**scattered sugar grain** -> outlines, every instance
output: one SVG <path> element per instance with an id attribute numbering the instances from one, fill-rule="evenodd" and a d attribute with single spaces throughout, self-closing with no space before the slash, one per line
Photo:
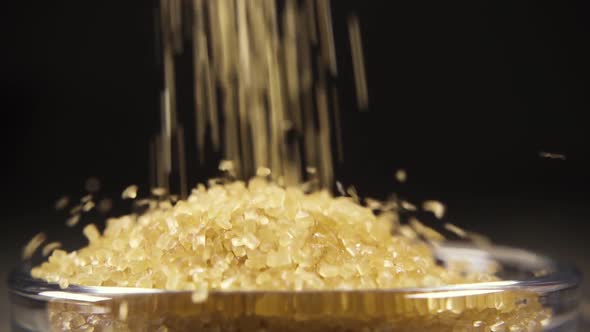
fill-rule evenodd
<path id="1" fill-rule="evenodd" d="M 90 243 L 97 241 L 100 237 L 100 233 L 97 228 L 95 224 L 89 224 L 83 229 L 83 233 Z"/>
<path id="2" fill-rule="evenodd" d="M 66 224 L 68 227 L 72 227 L 76 226 L 79 222 L 81 217 L 80 214 L 76 214 L 70 217 L 66 220 Z"/>
<path id="3" fill-rule="evenodd" d="M 445 223 L 444 226 L 444 228 L 453 233 L 461 238 L 466 238 L 468 235 L 466 231 L 455 225 L 451 223 Z"/>
<path id="4" fill-rule="evenodd" d="M 66 208 L 69 203 L 69 197 L 67 196 L 63 196 L 56 201 L 55 205 L 55 209 L 58 210 L 62 210 Z"/>
<path id="5" fill-rule="evenodd" d="M 68 279 L 63 278 L 61 279 L 60 279 L 58 283 L 60 288 L 63 289 L 65 289 L 69 287 L 69 283 Z"/>
<path id="6" fill-rule="evenodd" d="M 135 199 L 137 196 L 138 190 L 138 186 L 136 185 L 130 185 L 124 189 L 121 195 L 121 198 L 124 199 Z M 156 196 L 159 196 L 155 194 L 153 194 Z"/>
<path id="7" fill-rule="evenodd" d="M 157 188 L 153 188 L 151 191 L 152 195 L 157 196 L 155 197 L 160 197 L 165 196 L 168 192 L 166 188 L 163 188 L 159 187 Z"/>
<path id="8" fill-rule="evenodd" d="M 78 214 L 82 212 L 82 208 L 83 206 L 82 204 L 78 204 L 70 209 L 70 215 L 74 215 Z"/>
<path id="9" fill-rule="evenodd" d="M 60 248 L 63 245 L 59 242 L 52 242 L 45 245 L 42 250 L 42 254 L 45 258 L 46 257 L 50 254 L 56 249 Z"/>
<path id="10" fill-rule="evenodd" d="M 42 232 L 41 232 L 37 234 L 24 246 L 22 253 L 22 258 L 23 260 L 30 259 L 33 255 L 46 239 L 46 235 Z"/>
<path id="11" fill-rule="evenodd" d="M 444 204 L 438 201 L 433 200 L 430 200 L 423 202 L 422 206 L 423 210 L 433 213 L 436 218 L 441 220 L 444 216 L 446 209 L 446 208 Z"/>
<path id="12" fill-rule="evenodd" d="M 118 316 L 119 320 L 124 321 L 126 321 L 128 316 L 128 302 L 126 301 L 122 301 L 119 306 Z"/>
<path id="13" fill-rule="evenodd" d="M 222 161 L 221 161 L 218 167 L 219 170 L 225 172 L 233 172 L 235 169 L 233 161 L 228 160 L 224 160 Z"/>
<path id="14" fill-rule="evenodd" d="M 256 174 L 257 176 L 262 177 L 266 177 L 270 175 L 271 175 L 271 170 L 268 168 L 265 167 L 261 167 L 257 169 Z"/>
<path id="15" fill-rule="evenodd" d="M 339 194 L 343 196 L 346 196 L 347 194 L 342 183 L 338 181 L 336 181 L 336 187 Z"/>
<path id="16" fill-rule="evenodd" d="M 405 183 L 407 180 L 407 174 L 405 170 L 403 169 L 398 169 L 395 174 L 395 177 L 397 181 L 401 183 Z"/>
<path id="17" fill-rule="evenodd" d="M 101 213 L 107 213 L 112 209 L 113 203 L 111 199 L 109 198 L 104 198 L 100 200 L 97 206 L 97 210 Z"/>
<path id="18" fill-rule="evenodd" d="M 401 203 L 401 207 L 406 210 L 409 211 L 417 211 L 417 207 L 413 204 L 407 201 L 402 201 Z"/>
<path id="19" fill-rule="evenodd" d="M 84 212 L 88 212 L 92 210 L 95 206 L 95 203 L 92 201 L 88 201 L 83 205 L 82 209 Z"/>
<path id="20" fill-rule="evenodd" d="M 208 297 L 208 291 L 206 290 L 197 290 L 199 291 L 194 291 L 191 296 L 191 301 L 194 303 L 202 303 L 206 301 Z"/>

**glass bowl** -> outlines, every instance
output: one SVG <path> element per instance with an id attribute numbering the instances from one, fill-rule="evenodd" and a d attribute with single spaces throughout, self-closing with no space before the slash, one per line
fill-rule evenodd
<path id="1" fill-rule="evenodd" d="M 30 266 L 23 265 L 9 277 L 12 327 L 14 332 L 27 331 L 215 331 L 388 331 L 392 332 L 419 331 L 491 331 L 495 332 L 534 331 L 577 331 L 581 276 L 576 269 L 524 250 L 497 246 L 481 249 L 467 244 L 449 243 L 435 249 L 436 258 L 445 263 L 462 263 L 472 272 L 487 271 L 493 266 L 499 267 L 499 275 L 503 281 L 448 286 L 433 288 L 413 288 L 378 290 L 273 292 L 254 291 L 210 292 L 202 302 L 193 303 L 191 291 L 172 291 L 132 288 L 71 286 L 66 289 L 29 277 Z"/>

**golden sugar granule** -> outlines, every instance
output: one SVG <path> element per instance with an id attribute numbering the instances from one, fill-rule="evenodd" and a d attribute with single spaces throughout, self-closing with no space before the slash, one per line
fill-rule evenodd
<path id="1" fill-rule="evenodd" d="M 36 251 L 46 239 L 46 235 L 42 232 L 36 235 L 27 243 L 23 249 L 22 254 L 22 258 L 23 260 L 30 259 Z"/>
<path id="2" fill-rule="evenodd" d="M 418 235 L 415 230 L 411 227 L 406 225 L 402 225 L 399 230 L 402 235 L 407 238 L 411 239 L 415 239 L 419 236 Z"/>
<path id="3" fill-rule="evenodd" d="M 138 187 L 137 185 L 130 185 L 124 189 L 121 195 L 122 199 L 134 199 L 137 197 Z M 159 195 L 154 194 L 154 195 L 159 196 Z"/>
<path id="4" fill-rule="evenodd" d="M 135 201 L 135 205 L 139 207 L 144 206 L 148 206 L 152 204 L 150 203 L 154 203 L 154 201 L 150 199 L 140 199 Z"/>
<path id="5" fill-rule="evenodd" d="M 42 255 L 45 257 L 49 255 L 51 253 L 56 249 L 60 248 L 62 244 L 59 242 L 52 242 L 45 245 L 42 250 Z"/>
<path id="6" fill-rule="evenodd" d="M 342 183 L 338 181 L 336 181 L 336 188 L 339 194 L 343 196 L 346 196 L 347 194 Z"/>
<path id="7" fill-rule="evenodd" d="M 380 201 L 373 199 L 368 198 L 364 200 L 367 207 L 373 210 L 381 210 L 383 206 L 383 203 Z"/>
<path id="8" fill-rule="evenodd" d="M 443 235 L 431 228 L 426 226 L 416 219 L 415 218 L 411 218 L 409 222 L 414 231 L 429 241 L 440 242 L 444 241 L 445 239 Z"/>
<path id="9" fill-rule="evenodd" d="M 458 236 L 462 238 L 468 237 L 467 236 L 467 232 L 459 227 L 453 224 L 449 223 L 445 223 L 444 228 Z"/>
<path id="10" fill-rule="evenodd" d="M 104 198 L 100 200 L 97 206 L 97 210 L 101 213 L 105 213 L 109 212 L 112 208 L 113 204 L 112 200 L 109 198 Z"/>
<path id="11" fill-rule="evenodd" d="M 401 207 L 406 210 L 409 211 L 417 211 L 417 207 L 413 204 L 407 201 L 402 201 L 401 203 Z"/>
<path id="12" fill-rule="evenodd" d="M 157 197 L 165 196 L 167 193 L 168 192 L 166 188 L 153 188 L 151 191 L 152 195 L 156 196 Z"/>
<path id="13" fill-rule="evenodd" d="M 88 201 L 83 205 L 82 209 L 84 212 L 88 212 L 92 210 L 95 206 L 95 203 L 92 201 Z"/>
<path id="14" fill-rule="evenodd" d="M 75 214 L 66 220 L 66 224 L 68 227 L 72 227 L 76 226 L 79 222 L 81 217 L 80 214 Z"/>
<path id="15" fill-rule="evenodd" d="M 553 159 L 566 160 L 566 155 L 558 153 L 553 153 L 541 151 L 539 154 L 540 157 L 549 159 Z"/>
<path id="16" fill-rule="evenodd" d="M 218 167 L 219 170 L 225 172 L 231 172 L 235 169 L 233 161 L 228 160 L 224 160 L 222 161 L 221 161 Z"/>
<path id="17" fill-rule="evenodd" d="M 208 291 L 206 290 L 197 290 L 199 291 L 194 291 L 191 296 L 191 301 L 194 303 L 201 303 L 206 301 L 208 297 Z"/>
<path id="18" fill-rule="evenodd" d="M 82 213 L 83 206 L 82 204 L 78 204 L 70 209 L 70 215 L 75 215 L 80 213 L 81 211 Z"/>
<path id="19" fill-rule="evenodd" d="M 62 210 L 66 208 L 69 203 L 69 197 L 67 196 L 63 196 L 56 201 L 55 205 L 55 209 L 58 210 Z"/>
<path id="20" fill-rule="evenodd" d="M 69 283 L 68 279 L 63 278 L 61 279 L 60 279 L 58 283 L 60 288 L 63 289 L 65 289 L 69 287 Z"/>
<path id="21" fill-rule="evenodd" d="M 122 301 L 119 306 L 118 315 L 119 320 L 124 321 L 126 321 L 128 316 L 128 305 L 127 301 Z"/>
<path id="22" fill-rule="evenodd" d="M 403 183 L 407 181 L 407 174 L 405 170 L 403 169 L 398 169 L 395 174 L 395 177 L 398 182 Z"/>
<path id="23" fill-rule="evenodd" d="M 100 233 L 97 228 L 96 225 L 92 224 L 88 224 L 83 230 L 83 233 L 85 236 L 91 243 L 97 241 L 100 237 Z"/>
<path id="24" fill-rule="evenodd" d="M 270 175 L 271 174 L 271 170 L 269 168 L 263 167 L 257 168 L 256 175 L 260 177 L 265 177 Z"/>
<path id="25" fill-rule="evenodd" d="M 432 200 L 427 200 L 429 201 L 424 201 L 422 205 L 423 210 L 426 211 L 431 212 L 438 219 L 442 219 L 444 216 L 446 209 L 445 205 L 442 203 L 438 201 Z"/>
<path id="26" fill-rule="evenodd" d="M 507 325 L 504 321 L 500 321 L 495 323 L 491 326 L 490 327 L 490 331 L 495 332 L 504 332 L 508 331 L 508 329 Z"/>
<path id="27" fill-rule="evenodd" d="M 355 187 L 354 186 L 350 186 L 346 191 L 346 193 L 358 203 L 360 200 L 358 193 Z"/>

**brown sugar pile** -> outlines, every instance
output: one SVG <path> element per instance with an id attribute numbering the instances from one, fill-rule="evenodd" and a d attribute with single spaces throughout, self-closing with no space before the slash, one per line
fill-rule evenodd
<path id="1" fill-rule="evenodd" d="M 334 197 L 326 191 L 307 193 L 298 188 L 284 188 L 262 178 L 254 178 L 247 183 L 239 181 L 196 187 L 188 199 L 172 204 L 166 200 L 155 202 L 146 213 L 110 219 L 102 235 L 94 225 L 85 226 L 84 233 L 89 241 L 88 246 L 71 253 L 56 249 L 46 262 L 32 270 L 32 276 L 66 287 L 70 285 L 134 287 L 193 291 L 188 299 L 175 298 L 167 302 L 160 298 L 152 305 L 150 316 L 163 318 L 153 322 L 146 318 L 145 308 L 147 299 L 127 300 L 106 311 L 117 313 L 100 316 L 82 311 L 75 305 L 55 303 L 50 309 L 50 318 L 55 330 L 70 330 L 73 316 L 82 328 L 109 326 L 114 331 L 142 331 L 165 327 L 164 331 L 187 331 L 215 326 L 255 326 L 250 330 L 279 331 L 295 330 L 340 331 L 340 323 L 351 327 L 350 331 L 379 329 L 385 326 L 395 327 L 390 331 L 453 331 L 458 326 L 464 331 L 541 331 L 549 316 L 534 294 L 510 292 L 434 300 L 405 298 L 401 293 L 366 293 L 367 299 L 360 293 L 325 297 L 331 314 L 319 317 L 314 308 L 319 305 L 317 296 L 307 299 L 304 292 L 287 293 L 305 297 L 294 301 L 264 293 L 223 292 L 231 290 L 330 290 L 387 289 L 407 287 L 431 287 L 463 283 L 498 280 L 491 274 L 464 274 L 437 264 L 428 243 L 417 238 L 417 233 L 437 238 L 437 233 L 416 221 L 401 227 L 394 212 L 376 213 L 349 197 Z M 363 308 L 373 301 L 388 303 L 387 309 L 378 307 L 357 312 L 346 309 L 354 302 Z M 242 302 L 245 306 L 233 309 L 226 314 L 218 308 Z M 282 299 L 298 307 L 278 304 Z M 236 315 L 238 311 L 250 312 L 246 316 Z M 252 300 L 232 298 L 252 296 Z M 331 303 L 338 299 L 347 303 Z"/>
<path id="2" fill-rule="evenodd" d="M 55 250 L 47 262 L 32 270 L 32 276 L 63 285 L 113 286 L 151 288 L 174 290 L 227 290 L 236 289 L 259 290 L 360 289 L 439 286 L 471 281 L 436 264 L 430 249 L 425 243 L 400 235 L 392 235 L 395 214 L 385 214 L 378 216 L 349 197 L 332 197 L 326 190 L 307 194 L 297 188 L 283 188 L 262 178 L 255 178 L 248 183 L 240 182 L 214 185 L 208 189 L 200 185 L 189 198 L 167 208 L 155 208 L 142 215 L 130 215 L 108 220 L 104 234 L 100 234 L 94 225 L 85 226 L 84 232 L 90 245 L 74 252 Z"/>

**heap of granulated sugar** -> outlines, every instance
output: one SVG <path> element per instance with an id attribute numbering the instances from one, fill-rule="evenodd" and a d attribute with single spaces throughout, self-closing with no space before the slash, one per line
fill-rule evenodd
<path id="1" fill-rule="evenodd" d="M 246 183 L 240 181 L 224 184 L 216 184 L 208 188 L 200 184 L 186 200 L 178 201 L 175 205 L 165 204 L 139 215 L 129 215 L 109 220 L 102 235 L 93 224 L 85 227 L 84 232 L 89 241 L 88 246 L 70 253 L 56 249 L 48 261 L 32 270 L 32 276 L 63 285 L 112 286 L 154 288 L 173 290 L 225 290 L 240 289 L 255 290 L 362 289 L 436 286 L 474 281 L 486 281 L 495 279 L 489 275 L 465 276 L 437 265 L 429 246 L 411 236 L 395 235 L 396 213 L 378 214 L 347 197 L 334 197 L 326 191 L 306 193 L 297 188 L 284 188 L 261 178 L 255 178 Z"/>

